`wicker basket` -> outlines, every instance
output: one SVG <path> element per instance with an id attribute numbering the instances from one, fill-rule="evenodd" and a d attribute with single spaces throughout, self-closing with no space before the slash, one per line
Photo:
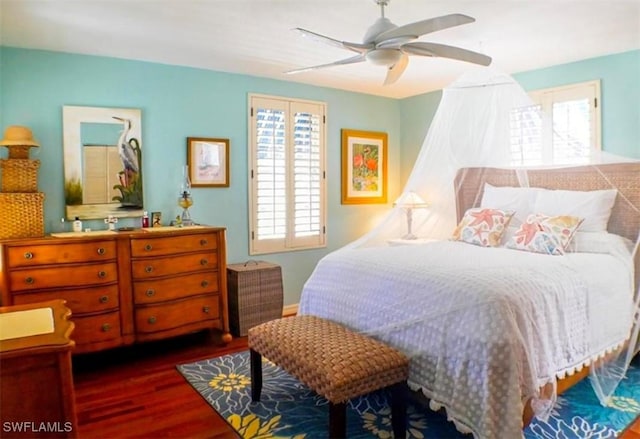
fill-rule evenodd
<path id="1" fill-rule="evenodd" d="M 282 317 L 283 305 L 283 288 L 281 270 L 281 266 L 263 261 L 251 261 L 244 263 L 227 265 L 227 274 L 229 309 L 229 320 L 231 332 L 236 336 L 245 336 L 250 328 L 264 322 Z"/>
<path id="2" fill-rule="evenodd" d="M 0 161 L 0 168 L 2 172 L 0 177 L 1 181 L 0 192 L 14 193 L 37 192 L 37 172 L 40 165 L 40 160 L 18 159 L 4 159 Z"/>
<path id="3" fill-rule="evenodd" d="M 8 155 L 9 159 L 28 159 L 31 146 L 32 145 L 5 145 L 8 149 L 9 154 Z"/>
<path id="4" fill-rule="evenodd" d="M 44 193 L 0 193 L 0 239 L 15 238 L 38 237 L 44 236 Z"/>

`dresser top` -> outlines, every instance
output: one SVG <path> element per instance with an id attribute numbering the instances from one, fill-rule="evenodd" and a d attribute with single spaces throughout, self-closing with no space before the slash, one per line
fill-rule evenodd
<path id="1" fill-rule="evenodd" d="M 27 241 L 31 243 L 44 243 L 49 244 L 64 240 L 67 242 L 79 242 L 100 239 L 136 238 L 180 236 L 180 235 L 206 233 L 225 231 L 226 227 L 220 227 L 199 225 L 194 226 L 176 227 L 168 226 L 149 228 L 138 228 L 132 229 L 111 231 L 107 230 L 100 230 L 85 232 L 72 232 L 54 233 L 38 238 L 21 238 L 1 240 L 0 244 L 10 245 L 13 244 L 22 244 Z"/>

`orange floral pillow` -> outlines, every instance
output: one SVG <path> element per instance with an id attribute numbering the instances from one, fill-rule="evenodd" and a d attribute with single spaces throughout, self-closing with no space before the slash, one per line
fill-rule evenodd
<path id="1" fill-rule="evenodd" d="M 531 214 L 515 233 L 507 243 L 505 247 L 533 252 L 554 255 L 563 255 L 569 244 L 583 220 L 584 219 L 568 215 L 554 216 L 548 216 L 540 214 Z"/>
<path id="2" fill-rule="evenodd" d="M 466 211 L 464 216 L 456 228 L 451 239 L 485 247 L 495 247 L 499 246 L 503 235 L 510 221 L 513 216 L 514 212 L 487 208 L 473 208 Z"/>

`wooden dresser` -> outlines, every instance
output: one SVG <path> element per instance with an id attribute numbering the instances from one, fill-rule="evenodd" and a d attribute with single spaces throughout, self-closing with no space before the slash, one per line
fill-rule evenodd
<path id="1" fill-rule="evenodd" d="M 8 240 L 0 242 L 0 287 L 3 306 L 25 304 L 63 298 L 72 312 L 72 319 L 76 326 L 73 337 L 77 346 L 75 352 L 89 352 L 139 342 L 164 338 L 204 329 L 217 329 L 223 332 L 223 341 L 230 341 L 227 307 L 225 228 L 195 226 L 182 228 L 139 229 L 129 232 L 96 233 L 66 237 Z"/>

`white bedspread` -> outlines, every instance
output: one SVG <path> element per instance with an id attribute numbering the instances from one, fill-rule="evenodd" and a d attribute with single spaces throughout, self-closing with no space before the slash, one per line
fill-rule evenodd
<path id="1" fill-rule="evenodd" d="M 555 381 L 555 376 L 570 372 L 624 341 L 631 325 L 632 297 L 630 271 L 620 259 L 608 254 L 573 253 L 562 256 L 550 256 L 500 248 L 483 248 L 459 242 L 441 241 L 422 245 L 338 250 L 321 260 L 303 290 L 299 311 L 340 322 L 355 330 L 367 333 L 400 349 L 411 357 L 410 386 L 422 389 L 436 407 L 443 405 L 460 430 L 472 431 L 477 438 L 521 438 L 523 401 L 536 395 L 540 386 Z"/>

